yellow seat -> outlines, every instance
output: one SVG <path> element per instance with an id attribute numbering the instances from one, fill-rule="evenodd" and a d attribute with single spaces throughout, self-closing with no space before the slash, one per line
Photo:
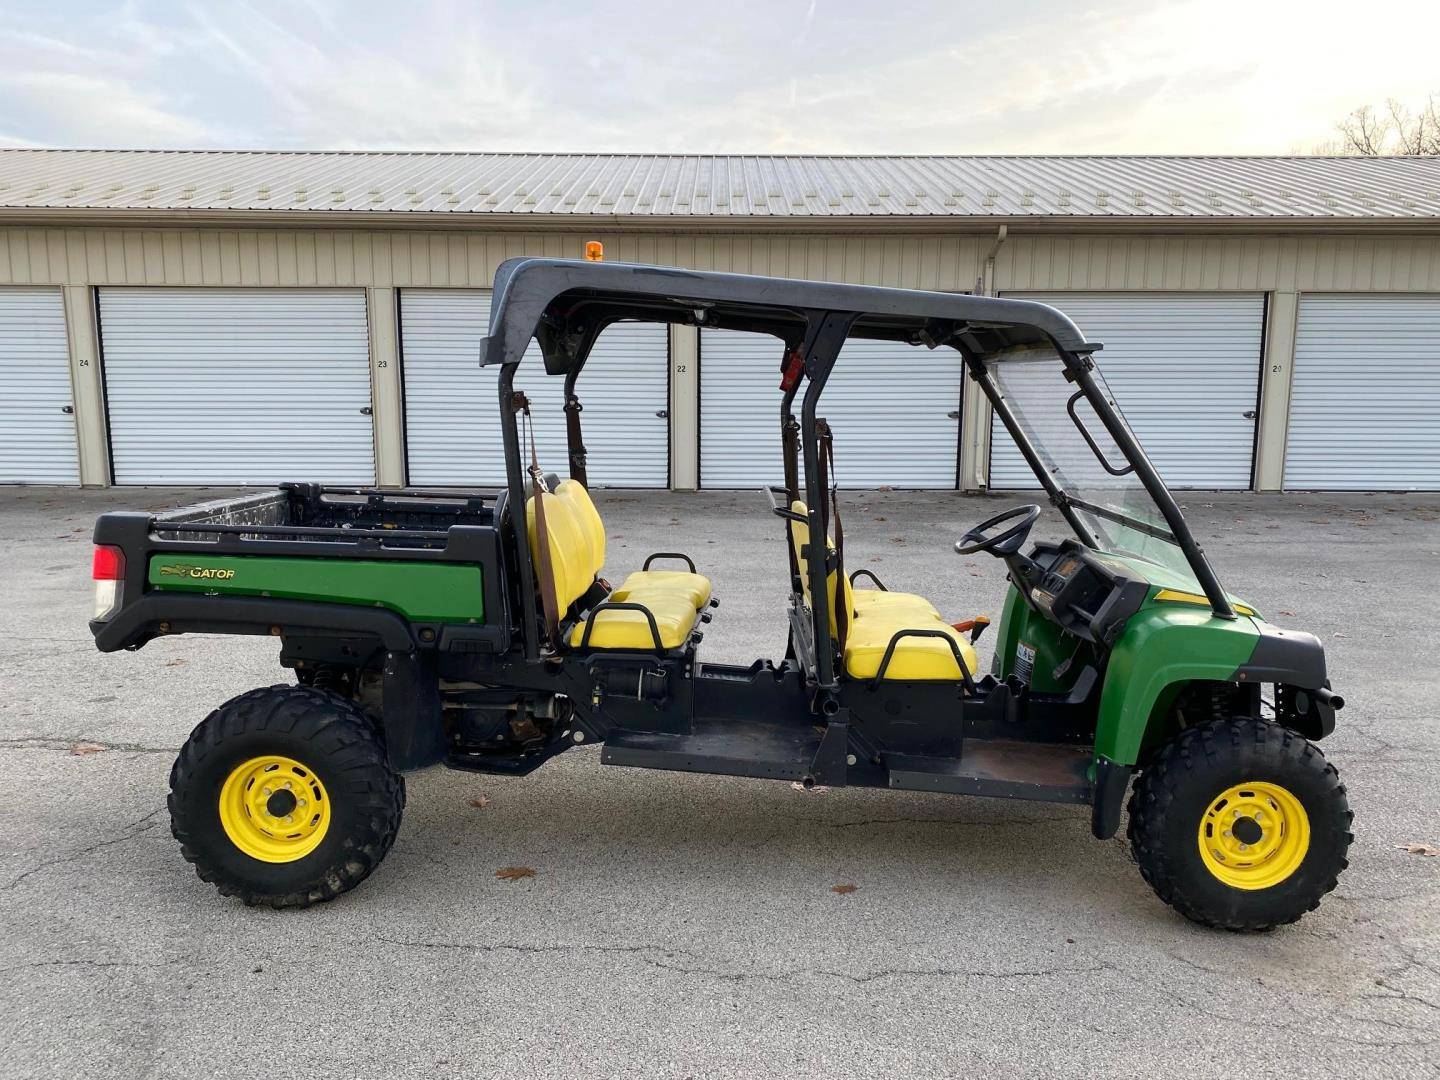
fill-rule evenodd
<path id="1" fill-rule="evenodd" d="M 632 572 L 615 590 L 611 599 L 626 600 L 638 590 L 642 590 L 685 597 L 696 610 L 703 609 L 709 602 L 712 594 L 711 582 L 702 575 L 681 571 L 652 570 Z"/>
<path id="2" fill-rule="evenodd" d="M 574 626 L 568 639 L 573 647 L 581 646 L 587 622 L 595 622 L 587 647 L 603 649 L 655 650 L 655 639 L 644 613 L 628 609 L 602 610 L 589 613 Z M 640 604 L 653 615 L 659 634 L 660 645 L 667 650 L 681 646 L 692 630 L 699 613 L 686 596 L 660 591 L 641 590 L 633 590 L 622 602 Z"/>
<path id="3" fill-rule="evenodd" d="M 562 614 L 574 615 L 576 622 L 567 638 L 572 646 L 580 646 L 588 620 L 596 622 L 587 648 L 654 650 L 655 637 L 643 612 L 624 609 L 601 612 L 593 616 L 573 608 L 591 590 L 605 561 L 606 539 L 603 522 L 586 489 L 578 481 L 568 479 L 559 483 L 553 493 L 542 493 L 557 605 Z M 711 581 L 700 575 L 681 571 L 655 570 L 633 572 L 607 599 L 617 602 L 641 604 L 654 616 L 662 648 L 671 649 L 684 644 L 702 609 L 711 601 Z M 539 547 L 534 498 L 527 505 L 527 521 L 531 553 L 538 574 Z"/>
<path id="4" fill-rule="evenodd" d="M 855 589 L 847 579 L 841 585 L 842 597 L 850 613 L 842 659 L 846 674 L 856 678 L 873 678 L 895 633 L 903 629 L 940 631 L 956 643 L 970 676 L 976 675 L 977 658 L 971 643 L 942 619 L 937 609 L 924 596 L 874 589 Z M 959 680 L 962 676 L 949 645 L 939 638 L 905 636 L 898 641 L 885 675 L 888 680 Z M 802 590 L 807 604 L 811 602 L 811 591 L 803 553 L 810 531 L 807 525 L 790 521 L 791 544 L 801 571 Z M 827 589 L 833 597 L 838 570 L 831 570 L 827 578 Z M 830 634 L 839 635 L 833 602 L 830 613 Z M 806 503 L 796 500 L 790 509 L 808 515 Z M 834 551 L 833 541 L 827 536 L 829 551 Z"/>
<path id="5" fill-rule="evenodd" d="M 970 675 L 977 675 L 977 657 L 974 648 L 962 633 L 956 631 L 937 616 L 925 617 L 912 611 L 899 614 L 887 614 L 878 611 L 860 615 L 848 629 L 843 658 L 845 671 L 854 678 L 874 678 L 893 636 L 902 629 L 941 631 L 955 643 Z M 960 680 L 961 674 L 949 644 L 939 638 L 906 636 L 899 640 L 885 672 L 886 679 L 903 680 Z"/>
<path id="6" fill-rule="evenodd" d="M 856 589 L 846 580 L 842 584 L 843 595 L 853 621 L 866 612 L 913 613 L 922 617 L 926 615 L 939 619 L 939 613 L 927 599 L 916 594 L 894 592 L 878 589 Z M 804 553 L 808 545 L 809 527 L 793 520 L 789 524 L 790 537 L 801 579 L 802 590 L 806 604 L 813 604 Z M 836 584 L 837 571 L 832 569 L 827 576 L 827 592 L 833 597 Z M 807 504 L 796 499 L 791 506 L 791 511 L 808 516 Z M 838 633 L 833 601 L 830 607 L 830 629 L 832 636 Z M 827 534 L 827 547 L 832 554 L 835 550 L 833 541 Z"/>
<path id="7" fill-rule="evenodd" d="M 940 617 L 937 609 L 924 597 L 914 594 L 884 591 L 879 589 L 852 590 L 853 610 L 857 618 L 868 613 L 892 615 L 902 613 L 911 613 L 921 616 Z"/>

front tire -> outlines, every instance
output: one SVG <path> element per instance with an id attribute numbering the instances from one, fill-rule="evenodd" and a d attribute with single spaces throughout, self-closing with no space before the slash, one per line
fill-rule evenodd
<path id="1" fill-rule="evenodd" d="M 1273 723 L 1250 719 L 1215 722 L 1183 732 L 1159 750 L 1135 785 L 1129 808 L 1129 839 L 1142 875 L 1161 899 L 1197 924 L 1239 931 L 1257 931 L 1292 922 L 1314 908 L 1336 886 L 1339 873 L 1346 868 L 1352 817 L 1337 771 L 1310 741 Z"/>
<path id="2" fill-rule="evenodd" d="M 363 882 L 385 856 L 396 837 L 404 803 L 404 778 L 389 765 L 382 739 L 373 722 L 353 701 L 306 686 L 276 686 L 248 692 L 225 703 L 197 726 L 172 767 L 169 803 L 173 833 L 201 879 L 250 905 L 304 907 L 333 898 Z"/>

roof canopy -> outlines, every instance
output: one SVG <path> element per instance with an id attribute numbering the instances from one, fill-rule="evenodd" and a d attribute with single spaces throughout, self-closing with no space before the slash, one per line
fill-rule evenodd
<path id="1" fill-rule="evenodd" d="M 1058 346 L 1072 353 L 1091 353 L 1102 346 L 1085 341 L 1077 327 L 1059 311 L 1042 303 L 967 295 L 699 271 L 643 265 L 521 258 L 506 261 L 497 270 L 489 336 L 481 352 L 481 366 L 519 361 L 533 336 L 539 339 L 547 371 L 554 376 L 580 370 L 600 332 L 619 318 L 681 323 L 773 334 L 790 346 L 799 345 L 814 311 L 857 314 L 851 337 L 903 341 L 918 345 L 955 344 L 984 359 L 1008 352 Z"/>
<path id="2" fill-rule="evenodd" d="M 0 211 L 14 218 L 27 211 L 94 218 L 97 214 L 302 217 L 326 214 L 357 218 L 559 218 L 576 222 L 666 219 L 969 219 L 1162 220 L 1195 222 L 1237 220 L 1440 220 L 1440 158 L 1013 156 L 825 156 L 58 150 L 4 149 L 0 151 Z"/>

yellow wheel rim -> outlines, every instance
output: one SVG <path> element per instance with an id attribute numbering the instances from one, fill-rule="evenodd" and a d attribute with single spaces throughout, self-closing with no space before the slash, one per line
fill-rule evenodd
<path id="1" fill-rule="evenodd" d="M 1304 807 L 1294 795 L 1277 784 L 1256 781 L 1231 786 L 1211 801 L 1199 824 L 1198 841 L 1202 861 L 1210 873 L 1225 884 L 1243 890 L 1259 890 L 1273 887 L 1290 877 L 1303 861 L 1310 845 L 1310 825 Z"/>
<path id="2" fill-rule="evenodd" d="M 249 759 L 233 769 L 224 782 L 219 797 L 219 816 L 226 835 L 241 852 L 262 862 L 285 863 L 299 860 L 314 851 L 324 839 L 330 823 L 330 801 L 323 785 L 312 769 L 291 758 L 275 754 Z"/>

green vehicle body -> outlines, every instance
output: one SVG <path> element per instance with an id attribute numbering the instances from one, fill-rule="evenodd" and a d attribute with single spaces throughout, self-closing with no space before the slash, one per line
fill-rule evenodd
<path id="1" fill-rule="evenodd" d="M 1094 750 L 1096 761 L 1135 767 L 1145 750 L 1172 734 L 1169 714 L 1178 696 L 1194 683 L 1229 683 L 1252 658 L 1261 639 L 1260 618 L 1253 607 L 1232 596 L 1238 618 L 1219 619 L 1209 609 L 1195 581 L 1171 569 L 1130 556 L 1102 552 L 1106 560 L 1148 584 L 1147 595 L 1139 610 L 1128 619 L 1111 648 L 1105 667 L 1096 724 Z M 998 631 L 993 672 L 998 677 L 1024 676 L 1034 691 L 1060 694 L 1071 689 L 1082 666 L 1078 660 L 1092 649 L 1049 621 L 1031 611 L 1012 584 L 1008 591 Z M 1183 594 L 1191 600 L 1156 599 L 1166 592 Z M 1023 646 L 1034 652 L 1028 666 L 1019 660 Z"/>
<path id="2" fill-rule="evenodd" d="M 413 622 L 479 625 L 485 622 L 482 566 L 355 559 L 185 555 L 152 555 L 147 576 L 150 587 L 157 591 L 291 599 L 386 608 Z"/>
<path id="3" fill-rule="evenodd" d="M 1225 621 L 1200 604 L 1156 598 L 1168 590 L 1201 599 L 1196 582 L 1170 569 L 1138 558 L 1109 553 L 1104 557 L 1149 583 L 1147 598 L 1113 643 L 1105 668 L 1095 734 L 1095 759 L 1133 767 L 1146 749 L 1169 735 L 1168 717 L 1178 695 L 1194 682 L 1227 683 L 1252 658 L 1261 636 L 1255 614 Z M 148 583 L 154 591 L 279 598 L 385 608 L 412 622 L 484 625 L 483 566 L 354 559 L 156 555 L 149 560 Z M 998 631 L 993 673 L 1001 679 L 1017 675 L 1042 694 L 1070 691 L 1089 647 L 1045 618 L 1034 615 L 1013 585 L 1008 591 Z M 1029 663 L 1020 661 L 1021 649 L 1034 653 Z M 1240 612 L 1255 610 L 1232 597 Z"/>

